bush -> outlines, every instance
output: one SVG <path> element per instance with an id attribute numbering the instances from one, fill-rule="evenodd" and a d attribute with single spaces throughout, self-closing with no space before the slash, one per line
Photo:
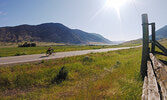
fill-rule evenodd
<path id="1" fill-rule="evenodd" d="M 83 63 L 85 64 L 89 64 L 93 62 L 93 58 L 89 57 L 90 56 L 85 56 L 83 59 Z"/>
<path id="2" fill-rule="evenodd" d="M 26 53 L 16 53 L 15 56 L 27 55 L 26 54 Z"/>
<path id="3" fill-rule="evenodd" d="M 31 43 L 31 47 L 36 47 L 36 43 Z"/>
<path id="4" fill-rule="evenodd" d="M 17 46 L 19 47 L 36 47 L 36 43 L 29 43 L 25 42 L 24 44 L 20 45 Z"/>
<path id="5" fill-rule="evenodd" d="M 44 59 L 43 61 L 42 59 L 41 63 L 45 63 Z"/>
<path id="6" fill-rule="evenodd" d="M 20 53 L 16 53 L 15 56 L 20 56 L 21 54 Z"/>
<path id="7" fill-rule="evenodd" d="M 120 64 L 121 66 L 121 62 L 117 61 L 115 65 L 114 64 L 114 68 L 118 68 L 119 66 Z"/>
<path id="8" fill-rule="evenodd" d="M 68 73 L 68 72 L 65 67 L 64 65 L 56 76 L 52 81 L 52 84 L 56 82 L 58 84 L 62 83 L 65 79 L 66 80 Z"/>

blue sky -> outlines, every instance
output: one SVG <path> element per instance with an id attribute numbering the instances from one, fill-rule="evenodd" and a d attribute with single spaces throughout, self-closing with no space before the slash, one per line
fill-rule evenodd
<path id="1" fill-rule="evenodd" d="M 0 27 L 9 26 L 14 26 L 24 24 L 36 25 L 38 24 L 52 22 L 57 23 L 61 23 L 71 28 L 76 29 L 80 29 L 87 32 L 94 33 L 98 33 L 111 40 L 111 41 L 130 40 L 136 39 L 142 37 L 141 16 L 142 13 L 148 13 L 150 22 L 156 22 L 156 29 L 158 29 L 166 25 L 167 25 L 167 8 L 166 3 L 167 5 L 167 0 L 127 0 L 127 2 L 123 4 L 119 7 L 120 15 L 120 19 L 118 16 L 117 12 L 114 8 L 110 8 L 103 6 L 106 4 L 106 0 L 0 0 Z"/>

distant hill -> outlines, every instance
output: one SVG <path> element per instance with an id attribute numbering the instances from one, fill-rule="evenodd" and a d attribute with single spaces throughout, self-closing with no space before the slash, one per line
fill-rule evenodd
<path id="1" fill-rule="evenodd" d="M 62 24 L 58 23 L 43 23 L 45 24 L 35 25 L 23 25 L 12 27 L 1 27 L 0 30 L 0 42 L 12 42 L 16 43 L 17 42 L 30 41 L 47 42 L 63 43 L 74 44 L 88 44 L 92 42 L 95 43 L 111 44 L 112 42 L 109 40 L 98 34 L 93 33 L 89 33 L 76 29 L 71 29 L 67 27 Z"/>
<path id="2" fill-rule="evenodd" d="M 165 26 L 160 29 L 156 31 L 156 39 L 158 40 L 163 38 L 167 38 L 167 25 Z"/>
<path id="3" fill-rule="evenodd" d="M 156 31 L 156 40 L 160 41 L 163 42 L 161 41 L 166 41 L 167 35 L 167 25 L 163 27 Z M 128 41 L 121 44 L 126 45 L 138 44 L 142 44 L 142 39 L 138 39 L 136 40 Z M 150 38 L 151 40 L 151 35 Z"/>
<path id="4" fill-rule="evenodd" d="M 136 39 L 138 40 L 133 40 L 122 43 L 121 45 L 133 45 L 140 44 L 138 45 L 142 44 L 142 39 Z"/>

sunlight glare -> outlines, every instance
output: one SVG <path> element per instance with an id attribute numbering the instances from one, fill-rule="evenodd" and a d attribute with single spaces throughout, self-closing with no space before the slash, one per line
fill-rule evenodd
<path id="1" fill-rule="evenodd" d="M 126 3 L 127 3 L 127 0 L 106 0 L 105 7 L 108 8 L 114 8 L 116 11 L 119 19 L 121 20 L 120 17 L 120 7 Z"/>
<path id="2" fill-rule="evenodd" d="M 124 4 L 128 1 L 126 0 L 107 0 L 106 3 L 106 7 L 118 9 Z"/>
<path id="3" fill-rule="evenodd" d="M 117 13 L 119 20 L 121 20 L 120 11 L 121 6 L 125 5 L 126 3 L 130 1 L 131 0 L 105 0 L 104 6 L 100 9 L 98 9 L 100 10 L 96 12 L 96 14 L 89 20 L 91 21 L 102 12 L 107 8 L 108 9 L 109 8 L 110 9 L 114 9 Z"/>

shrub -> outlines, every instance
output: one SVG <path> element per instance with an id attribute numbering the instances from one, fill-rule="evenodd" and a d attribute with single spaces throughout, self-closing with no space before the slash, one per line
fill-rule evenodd
<path id="1" fill-rule="evenodd" d="M 27 54 L 23 52 L 21 55 L 25 55 Z"/>
<path id="2" fill-rule="evenodd" d="M 114 68 L 118 68 L 119 66 L 120 64 L 121 66 L 121 62 L 117 61 L 115 65 L 114 64 Z"/>
<path id="3" fill-rule="evenodd" d="M 65 79 L 66 80 L 68 73 L 68 72 L 65 67 L 64 65 L 56 76 L 52 81 L 52 84 L 56 82 L 58 84 L 62 83 Z"/>
<path id="4" fill-rule="evenodd" d="M 42 59 L 41 63 L 45 63 L 44 59 L 43 61 Z"/>
<path id="5" fill-rule="evenodd" d="M 93 58 L 89 57 L 90 56 L 85 56 L 83 59 L 83 63 L 86 64 L 91 64 L 89 63 L 93 62 Z"/>
<path id="6" fill-rule="evenodd" d="M 16 53 L 15 56 L 27 55 L 26 54 L 26 53 Z"/>
<path id="7" fill-rule="evenodd" d="M 17 46 L 19 47 L 36 47 L 36 43 L 29 43 L 25 42 L 24 44 L 20 45 Z"/>
<path id="8" fill-rule="evenodd" d="M 31 47 L 36 47 L 36 43 L 31 43 Z"/>
<path id="9" fill-rule="evenodd" d="M 15 56 L 20 56 L 21 54 L 20 53 L 16 53 Z"/>

